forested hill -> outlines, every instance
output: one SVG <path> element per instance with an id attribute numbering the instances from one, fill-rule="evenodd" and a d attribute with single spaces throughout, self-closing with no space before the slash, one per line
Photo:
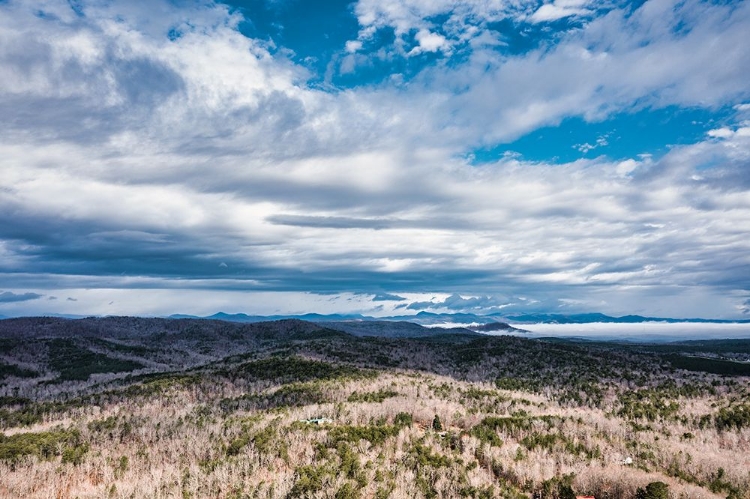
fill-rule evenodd
<path id="1" fill-rule="evenodd" d="M 166 495 L 187 497 L 354 498 L 560 498 L 578 494 L 613 499 L 633 499 L 663 492 L 677 498 L 750 498 L 750 363 L 750 340 L 688 342 L 679 344 L 645 345 L 527 339 L 522 335 L 488 336 L 464 329 L 438 330 L 402 323 L 317 323 L 289 320 L 246 324 L 212 320 L 111 317 L 74 320 L 53 318 L 5 319 L 0 327 L 0 497 L 148 497 Z"/>

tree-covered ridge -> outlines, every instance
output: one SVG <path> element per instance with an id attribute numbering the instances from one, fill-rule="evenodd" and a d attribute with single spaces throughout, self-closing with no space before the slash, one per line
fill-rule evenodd
<path id="1" fill-rule="evenodd" d="M 0 323 L 2 362 L 30 372 L 28 376 L 9 375 L 0 380 L 0 497 L 150 497 L 164 494 L 181 497 L 350 497 L 354 498 L 469 497 L 573 497 L 578 494 L 625 499 L 644 497 L 736 498 L 750 497 L 750 383 L 747 377 L 677 369 L 667 356 L 697 353 L 693 344 L 690 350 L 546 341 L 449 333 L 417 338 L 355 337 L 323 326 L 297 321 L 257 324 L 112 318 L 110 332 L 106 318 L 84 323 L 41 320 L 30 341 L 22 341 L 23 330 Z M 15 323 L 30 327 L 32 319 Z"/>

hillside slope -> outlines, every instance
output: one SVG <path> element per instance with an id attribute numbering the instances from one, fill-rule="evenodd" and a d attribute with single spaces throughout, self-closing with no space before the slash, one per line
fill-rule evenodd
<path id="1" fill-rule="evenodd" d="M 333 328 L 340 326 L 292 320 L 248 324 L 186 319 L 145 319 L 121 317 L 73 320 L 41 318 L 0 320 L 0 497 L 127 497 L 416 498 L 566 497 L 572 492 L 613 499 L 632 499 L 650 483 L 664 482 L 674 498 L 750 498 L 750 379 L 740 373 L 713 374 L 717 366 L 740 365 L 750 342 L 696 342 L 657 346 L 534 340 L 509 336 L 486 336 L 464 331 L 435 331 L 395 325 L 393 331 L 358 331 L 359 337 Z"/>

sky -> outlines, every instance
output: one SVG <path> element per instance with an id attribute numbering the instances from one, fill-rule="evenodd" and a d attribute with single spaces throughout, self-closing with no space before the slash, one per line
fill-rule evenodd
<path id="1" fill-rule="evenodd" d="M 717 0 L 590 1 L 586 0 L 233 0 L 220 3 L 203 0 L 0 0 L 0 316 L 49 314 L 122 315 L 211 314 L 218 311 L 255 314 L 356 313 L 378 316 L 420 312 L 637 314 L 662 317 L 750 318 L 750 2 Z"/>

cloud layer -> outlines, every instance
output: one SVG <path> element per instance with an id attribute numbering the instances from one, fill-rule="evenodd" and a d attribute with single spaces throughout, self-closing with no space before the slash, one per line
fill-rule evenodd
<path id="1" fill-rule="evenodd" d="M 361 30 L 331 61 L 331 69 L 351 56 L 349 72 L 386 67 L 378 82 L 341 87 L 310 84 L 317 76 L 271 40 L 247 38 L 237 28 L 247 20 L 227 6 L 213 3 L 65 1 L 11 1 L 0 3 L 0 82 L 0 132 L 0 273 L 5 291 L 0 297 L 1 313 L 41 312 L 33 298 L 52 293 L 71 298 L 54 302 L 58 312 L 139 313 L 136 305 L 108 309 L 84 289 L 111 290 L 129 304 L 145 289 L 160 297 L 141 313 L 177 313 L 167 293 L 207 297 L 207 303 L 253 313 L 252 293 L 279 292 L 281 307 L 324 306 L 305 293 L 341 293 L 335 306 L 359 311 L 412 304 L 412 309 L 475 310 L 553 308 L 677 315 L 739 316 L 746 312 L 750 287 L 750 49 L 744 40 L 750 25 L 750 3 L 653 0 L 642 5 L 612 4 L 604 10 L 586 2 L 359 1 L 353 9 Z M 671 107 L 723 111 L 712 130 L 696 143 L 672 147 L 660 157 L 638 150 L 630 158 L 591 157 L 567 163 L 530 161 L 509 152 L 477 165 L 470 157 L 474 149 L 508 143 L 528 132 L 577 116 L 589 121 L 614 120 L 620 114 Z M 516 50 L 526 32 L 534 42 Z M 597 144 L 595 136 L 576 143 Z"/>

